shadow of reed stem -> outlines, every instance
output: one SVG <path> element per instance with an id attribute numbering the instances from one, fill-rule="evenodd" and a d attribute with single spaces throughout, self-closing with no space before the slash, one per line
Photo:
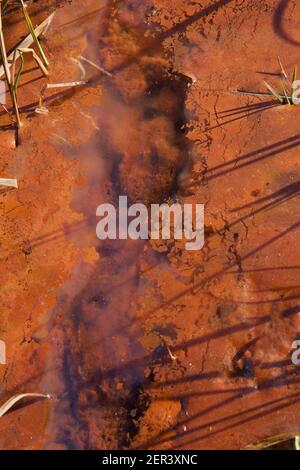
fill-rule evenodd
<path id="1" fill-rule="evenodd" d="M 2 61 L 6 79 L 8 86 L 12 102 L 12 103 L 15 113 L 17 125 L 19 127 L 21 126 L 21 122 L 16 95 L 13 85 L 11 83 L 11 79 L 10 68 L 8 62 L 5 44 L 3 33 L 2 18 L 2 1 L 0 4 L 0 49 Z"/>

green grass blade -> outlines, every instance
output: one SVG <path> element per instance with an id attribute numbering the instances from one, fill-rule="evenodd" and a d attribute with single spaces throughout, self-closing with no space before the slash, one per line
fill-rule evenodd
<path id="1" fill-rule="evenodd" d="M 35 30 L 32 23 L 28 13 L 26 5 L 25 5 L 23 0 L 20 0 L 21 2 L 23 13 L 25 19 L 33 39 L 34 43 L 36 46 L 38 50 L 42 60 L 45 66 L 48 67 L 49 63 L 46 57 L 39 41 L 36 35 Z"/>
<path id="2" fill-rule="evenodd" d="M 286 100 L 289 106 L 291 104 L 290 99 L 288 96 L 286 89 L 286 88 L 283 81 L 281 80 L 282 89 Z"/>
<path id="3" fill-rule="evenodd" d="M 283 98 L 275 91 L 271 85 L 269 85 L 265 80 L 264 83 L 267 88 L 271 93 L 274 98 L 281 103 L 283 103 Z"/>

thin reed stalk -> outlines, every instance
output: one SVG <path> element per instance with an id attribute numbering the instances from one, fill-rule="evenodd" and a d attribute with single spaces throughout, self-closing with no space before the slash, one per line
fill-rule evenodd
<path id="1" fill-rule="evenodd" d="M 22 126 L 21 125 L 21 121 L 18 106 L 16 95 L 13 85 L 11 84 L 11 80 L 10 67 L 8 62 L 7 55 L 4 38 L 3 34 L 2 17 L 2 3 L 0 3 L 0 49 L 5 75 L 9 90 L 16 118 L 16 122 L 18 127 Z"/>

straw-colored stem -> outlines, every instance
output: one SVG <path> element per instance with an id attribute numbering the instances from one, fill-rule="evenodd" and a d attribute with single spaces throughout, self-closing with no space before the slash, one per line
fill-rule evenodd
<path id="1" fill-rule="evenodd" d="M 5 76 L 8 83 L 9 85 L 10 83 L 10 74 L 9 65 L 8 63 L 6 51 L 4 38 L 3 34 L 2 19 L 2 5 L 0 2 L 0 43 L 1 57 L 2 59 Z"/>
<path id="2" fill-rule="evenodd" d="M 4 11 L 5 7 L 6 7 L 9 0 L 3 0 L 2 3 L 2 11 Z"/>
<path id="3" fill-rule="evenodd" d="M 12 97 L 13 105 L 15 112 L 17 124 L 18 127 L 20 128 L 22 124 L 19 111 L 17 99 L 16 92 L 12 87 L 11 93 Z"/>
<path id="4" fill-rule="evenodd" d="M 17 49 L 15 52 L 11 70 L 11 85 L 16 96 L 17 98 L 17 93 L 18 89 L 19 81 L 24 65 L 24 62 L 23 53 L 20 52 L 20 57 L 21 61 L 20 66 L 16 75 L 15 77 L 15 71 L 16 57 Z"/>
<path id="5" fill-rule="evenodd" d="M 13 406 L 21 400 L 28 398 L 38 398 L 49 399 L 50 395 L 46 394 L 36 393 L 21 393 L 23 394 L 19 394 L 12 397 L 8 400 L 1 406 L 0 407 L 0 417 L 4 416 Z"/>

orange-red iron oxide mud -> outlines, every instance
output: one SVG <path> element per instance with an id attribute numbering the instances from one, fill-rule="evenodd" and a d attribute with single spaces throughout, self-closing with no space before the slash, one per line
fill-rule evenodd
<path id="1" fill-rule="evenodd" d="M 279 54 L 290 74 L 300 57 L 300 5 L 288 0 L 127 0 L 47 1 L 29 2 L 29 10 L 36 25 L 55 9 L 55 17 L 42 42 L 50 63 L 49 84 L 87 80 L 86 86 L 46 91 L 44 102 L 48 115 L 34 113 L 45 80 L 28 57 L 18 93 L 23 124 L 17 145 L 10 118 L 3 109 L 0 118 L 1 177 L 18 177 L 19 189 L 0 193 L 1 245 L 1 296 L 0 339 L 7 343 L 7 365 L 0 365 L 1 403 L 17 392 L 49 392 L 51 399 L 20 405 L 0 419 L 0 445 L 2 449 L 115 449 L 139 448 L 178 449 L 238 449 L 274 435 L 300 432 L 300 368 L 291 362 L 292 342 L 299 337 L 300 251 L 298 240 L 300 231 L 300 139 L 298 127 L 300 106 L 279 106 L 270 98 L 228 93 L 233 90 L 264 91 L 262 80 L 280 86 Z M 183 241 L 96 240 L 96 207 L 103 202 L 117 203 L 119 195 L 127 195 L 130 202 L 161 203 L 166 202 L 205 203 L 205 247 L 200 251 L 185 251 Z M 8 49 L 28 32 L 19 12 L 12 12 L 4 21 Z M 111 77 L 85 62 L 83 70 L 77 61 L 81 55 L 112 73 Z"/>

